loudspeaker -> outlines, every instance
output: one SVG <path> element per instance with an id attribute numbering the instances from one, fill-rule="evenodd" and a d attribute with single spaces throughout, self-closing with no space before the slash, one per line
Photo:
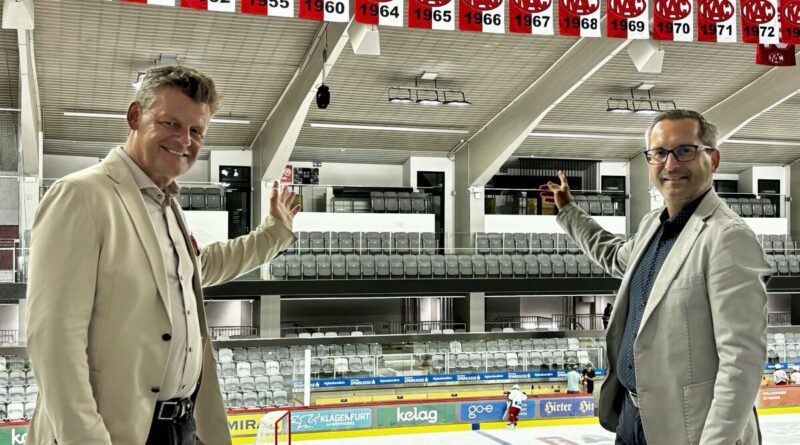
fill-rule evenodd
<path id="1" fill-rule="evenodd" d="M 330 91 L 328 86 L 322 83 L 318 88 L 316 94 L 316 101 L 318 108 L 322 109 L 326 109 L 330 102 Z"/>

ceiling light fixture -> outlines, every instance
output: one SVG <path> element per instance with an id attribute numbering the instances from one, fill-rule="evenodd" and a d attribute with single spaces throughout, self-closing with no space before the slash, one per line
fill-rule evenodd
<path id="1" fill-rule="evenodd" d="M 630 97 L 609 97 L 607 100 L 607 112 L 623 114 L 634 113 L 640 115 L 655 115 L 668 110 L 677 109 L 675 101 L 671 99 L 661 98 L 653 98 L 651 94 L 651 90 L 647 88 L 640 88 L 643 86 L 648 86 L 653 87 L 650 85 L 640 84 L 639 86 L 630 90 L 631 94 Z M 646 91 L 646 96 L 641 96 L 637 97 L 634 91 L 638 88 L 641 91 Z"/>
<path id="2" fill-rule="evenodd" d="M 430 73 L 424 73 L 415 79 L 414 86 L 392 86 L 388 88 L 387 96 L 390 103 L 397 104 L 404 104 L 415 103 L 427 106 L 435 106 L 444 104 L 449 106 L 460 107 L 465 107 L 472 104 L 466 100 L 465 93 L 461 89 L 442 88 L 438 87 L 437 78 L 438 74 Z M 430 82 L 433 86 L 426 85 L 420 86 L 420 81 Z"/>
<path id="3" fill-rule="evenodd" d="M 435 133 L 456 134 L 468 134 L 467 130 L 449 128 L 421 127 L 387 126 L 360 124 L 329 123 L 311 122 L 308 127 L 317 128 L 328 128 L 341 129 L 364 130 L 390 131 L 405 132 Z"/>
<path id="4" fill-rule="evenodd" d="M 77 111 L 71 111 L 63 112 L 64 116 L 75 117 L 103 118 L 122 119 L 126 119 L 127 115 L 124 113 L 102 112 L 86 111 Z M 215 117 L 210 120 L 211 123 L 238 124 L 250 124 L 250 120 L 244 118 L 226 117 Z"/>

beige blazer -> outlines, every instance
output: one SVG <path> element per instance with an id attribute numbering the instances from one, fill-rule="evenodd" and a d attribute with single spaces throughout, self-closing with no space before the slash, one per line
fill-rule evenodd
<path id="1" fill-rule="evenodd" d="M 766 358 L 766 278 L 770 271 L 763 250 L 751 229 L 722 202 L 713 190 L 705 196 L 676 241 L 665 261 L 653 285 L 634 346 L 634 353 L 641 420 L 649 445 L 700 444 L 757 444 L 758 440 L 753 409 Z M 563 208 L 556 220 L 584 252 L 613 276 L 622 279 L 607 331 L 607 375 L 599 398 L 599 419 L 604 428 L 614 431 L 618 423 L 621 404 L 626 391 L 618 381 L 615 368 L 619 354 L 628 310 L 628 292 L 631 276 L 659 225 L 661 209 L 652 211 L 643 218 L 638 233 L 627 242 L 605 231 L 573 203 Z"/>
<path id="2" fill-rule="evenodd" d="M 26 444 L 93 445 L 97 444 L 140 445 L 145 444 L 158 395 L 156 390 L 164 380 L 170 344 L 161 335 L 171 332 L 171 317 L 165 264 L 143 198 L 128 167 L 113 150 L 101 164 L 65 177 L 54 184 L 41 200 L 33 225 L 26 313 L 28 353 L 41 392 L 27 436 Z M 294 242 L 293 233 L 271 218 L 249 234 L 230 241 L 205 245 L 199 258 L 194 259 L 194 285 L 204 350 L 202 374 L 195 410 L 199 440 L 206 445 L 228 445 L 231 441 L 206 324 L 201 287 L 224 282 L 260 265 Z M 182 213 L 173 200 L 185 238 L 189 236 Z"/>

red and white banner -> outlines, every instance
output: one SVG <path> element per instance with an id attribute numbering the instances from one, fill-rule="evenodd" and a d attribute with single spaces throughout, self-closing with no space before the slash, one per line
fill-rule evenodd
<path id="1" fill-rule="evenodd" d="M 776 44 L 780 42 L 780 27 L 778 11 L 778 0 L 742 0 L 741 7 L 742 39 L 744 43 Z"/>
<path id="2" fill-rule="evenodd" d="M 236 0 L 180 0 L 180 6 L 187 8 L 224 12 L 236 12 Z"/>
<path id="3" fill-rule="evenodd" d="M 795 44 L 772 44 L 768 45 L 758 44 L 756 52 L 756 64 L 775 66 L 796 66 Z"/>
<path id="4" fill-rule="evenodd" d="M 366 24 L 402 27 L 404 14 L 404 4 L 403 0 L 355 0 L 355 18 L 357 22 Z"/>
<path id="5" fill-rule="evenodd" d="M 294 0 L 241 0 L 241 13 L 285 17 L 294 17 Z"/>
<path id="6" fill-rule="evenodd" d="M 172 7 L 176 6 L 176 0 L 119 0 L 123 2 L 137 3 L 153 5 L 168 6 L 172 6 Z"/>
<path id="7" fill-rule="evenodd" d="M 349 5 L 349 0 L 300 0 L 298 16 L 302 18 L 321 21 L 334 22 L 349 22 L 350 18 Z"/>
<path id="8" fill-rule="evenodd" d="M 558 8 L 559 20 L 559 34 L 567 36 L 596 37 L 601 37 L 600 22 L 600 0 L 559 0 Z"/>
<path id="9" fill-rule="evenodd" d="M 697 13 L 698 41 L 729 43 L 735 43 L 737 40 L 737 33 L 736 0 L 698 0 Z"/>
<path id="10" fill-rule="evenodd" d="M 409 0 L 408 23 L 408 27 L 451 31 L 455 30 L 455 0 Z"/>
<path id="11" fill-rule="evenodd" d="M 628 39 L 649 39 L 649 15 L 648 0 L 607 0 L 607 36 L 612 37 Z"/>
<path id="12" fill-rule="evenodd" d="M 653 38 L 659 40 L 690 41 L 694 39 L 693 25 L 694 21 L 693 10 L 694 5 L 692 0 L 654 0 L 653 7 L 654 11 L 653 18 Z"/>
<path id="13" fill-rule="evenodd" d="M 459 30 L 464 31 L 473 31 L 491 33 L 505 33 L 505 13 L 504 0 L 459 0 Z"/>
<path id="14" fill-rule="evenodd" d="M 509 5 L 509 12 L 510 18 L 509 27 L 509 31 L 513 33 L 521 33 L 537 35 L 554 35 L 553 14 L 553 7 L 552 0 L 510 0 Z"/>
<path id="15" fill-rule="evenodd" d="M 780 38 L 783 43 L 800 44 L 800 0 L 779 0 Z"/>
<path id="16" fill-rule="evenodd" d="M 286 164 L 285 167 L 284 171 L 281 178 L 281 183 L 285 184 L 290 183 L 292 183 L 293 175 L 293 173 L 292 164 Z"/>

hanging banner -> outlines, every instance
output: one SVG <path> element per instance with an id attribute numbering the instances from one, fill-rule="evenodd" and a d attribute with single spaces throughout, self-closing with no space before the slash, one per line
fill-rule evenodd
<path id="1" fill-rule="evenodd" d="M 780 39 L 783 43 L 800 44 L 800 0 L 779 0 L 779 12 L 780 30 L 781 32 Z"/>
<path id="2" fill-rule="evenodd" d="M 403 27 L 404 5 L 403 0 L 355 0 L 355 18 L 357 22 L 366 24 L 392 26 L 399 27 Z"/>
<path id="3" fill-rule="evenodd" d="M 648 0 L 607 0 L 607 37 L 612 37 L 628 39 L 650 39 L 649 23 Z"/>
<path id="4" fill-rule="evenodd" d="M 595 37 L 601 37 L 600 24 L 600 0 L 560 0 L 558 5 L 559 23 L 559 34 L 566 36 Z"/>
<path id="5" fill-rule="evenodd" d="M 505 33 L 505 9 L 503 0 L 459 0 L 459 30 L 464 31 L 472 31 L 492 33 Z"/>
<path id="6" fill-rule="evenodd" d="M 795 44 L 771 44 L 767 45 L 757 44 L 756 57 L 756 64 L 774 66 L 796 66 Z"/>
<path id="7" fill-rule="evenodd" d="M 180 7 L 213 11 L 226 12 L 236 12 L 236 0 L 180 0 Z"/>
<path id="8" fill-rule="evenodd" d="M 653 38 L 659 40 L 689 41 L 693 41 L 693 24 L 694 20 L 693 13 L 693 0 L 654 0 L 653 29 Z"/>
<path id="9" fill-rule="evenodd" d="M 775 44 L 780 43 L 780 23 L 778 13 L 778 0 L 742 0 L 741 7 L 742 41 L 748 43 Z"/>
<path id="10" fill-rule="evenodd" d="M 552 0 L 510 0 L 509 5 L 509 12 L 510 18 L 509 27 L 509 31 L 513 33 L 521 33 L 537 35 L 553 35 L 554 33 Z"/>
<path id="11" fill-rule="evenodd" d="M 348 22 L 350 18 L 349 5 L 349 0 L 300 0 L 298 17 L 302 18 L 321 21 L 336 22 Z"/>
<path id="12" fill-rule="evenodd" d="M 294 17 L 294 0 L 241 0 L 241 13 L 285 17 Z"/>
<path id="13" fill-rule="evenodd" d="M 176 6 L 176 0 L 121 0 L 122 2 L 137 3 L 153 5 L 168 6 Z"/>
<path id="14" fill-rule="evenodd" d="M 408 21 L 408 27 L 451 31 L 455 30 L 455 0 L 409 0 Z"/>
<path id="15" fill-rule="evenodd" d="M 733 43 L 737 42 L 737 24 L 735 0 L 698 0 L 697 14 L 698 40 L 708 42 Z"/>

